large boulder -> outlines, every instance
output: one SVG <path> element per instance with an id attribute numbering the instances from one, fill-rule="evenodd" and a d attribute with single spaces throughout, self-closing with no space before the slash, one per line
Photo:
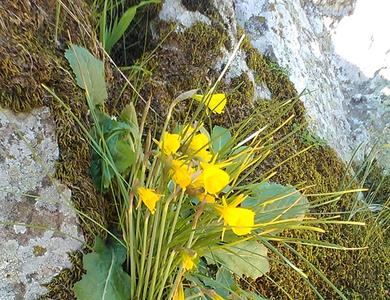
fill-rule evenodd
<path id="1" fill-rule="evenodd" d="M 72 267 L 67 252 L 80 250 L 83 244 L 84 238 L 78 226 L 77 216 L 71 202 L 71 190 L 54 178 L 56 161 L 59 154 L 54 122 L 47 108 L 40 108 L 27 113 L 16 113 L 6 110 L 0 111 L 0 223 L 0 278 L 0 299 L 34 299 L 48 291 L 42 285 L 47 283 L 64 268 Z"/>

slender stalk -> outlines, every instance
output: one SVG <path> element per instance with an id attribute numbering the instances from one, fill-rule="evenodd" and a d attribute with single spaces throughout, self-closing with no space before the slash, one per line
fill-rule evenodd
<path id="1" fill-rule="evenodd" d="M 168 261 L 167 266 L 164 273 L 163 278 L 160 284 L 160 287 L 158 295 L 156 299 L 161 299 L 163 292 L 165 288 L 165 284 L 167 280 L 169 275 L 170 275 L 171 267 L 173 261 L 176 254 L 176 252 L 174 249 L 171 253 L 171 254 Z"/>
<path id="2" fill-rule="evenodd" d="M 183 275 L 184 275 L 184 271 L 183 266 L 181 266 L 175 280 L 173 287 L 170 292 L 168 297 L 166 298 L 169 300 L 173 298 L 174 294 L 177 289 L 179 285 Z"/>
<path id="3" fill-rule="evenodd" d="M 129 243 L 130 247 L 128 249 L 130 253 L 130 267 L 131 287 L 131 298 L 133 298 L 134 293 L 136 285 L 136 260 L 134 254 L 134 249 L 136 249 L 135 244 L 135 237 L 133 219 L 133 198 L 130 198 L 129 204 L 128 215 L 129 216 L 128 221 L 128 230 L 130 238 Z"/>
<path id="4" fill-rule="evenodd" d="M 146 261 L 147 243 L 148 232 L 149 226 L 149 219 L 150 215 L 148 212 L 144 223 L 143 243 L 142 244 L 142 253 L 141 255 L 139 275 L 137 289 L 136 299 L 140 299 L 140 295 L 142 290 L 143 285 L 145 261 Z"/>
<path id="5" fill-rule="evenodd" d="M 176 225 L 179 217 L 182 203 L 184 196 L 184 190 L 182 190 L 182 193 L 179 199 L 175 214 L 174 219 L 170 227 L 171 229 L 166 243 L 167 247 L 163 259 L 164 262 L 166 260 L 169 253 L 169 248 L 168 246 L 172 240 L 174 234 L 176 229 Z"/>
<path id="6" fill-rule="evenodd" d="M 161 252 L 162 243 L 165 229 L 166 219 L 171 199 L 168 199 L 165 204 L 164 207 L 162 217 L 160 224 L 160 228 L 159 237 L 156 255 L 153 272 L 152 279 L 149 292 L 149 298 L 150 300 L 154 300 L 156 298 L 153 298 L 156 280 L 159 267 Z"/>
<path id="7" fill-rule="evenodd" d="M 200 205 L 196 212 L 193 223 L 191 234 L 187 244 L 187 248 L 191 248 L 195 233 L 195 232 L 197 225 L 199 219 L 203 212 L 204 208 L 204 207 L 206 203 L 204 200 Z"/>
<path id="8" fill-rule="evenodd" d="M 154 252 L 154 245 L 156 240 L 157 228 L 159 225 L 159 221 L 160 213 L 161 209 L 158 207 L 156 212 L 153 218 L 153 230 L 151 238 L 151 243 L 149 249 L 149 254 L 148 256 L 146 270 L 144 287 L 142 295 L 142 299 L 146 300 L 147 291 L 149 287 L 149 280 L 148 280 L 150 275 L 153 258 Z"/>

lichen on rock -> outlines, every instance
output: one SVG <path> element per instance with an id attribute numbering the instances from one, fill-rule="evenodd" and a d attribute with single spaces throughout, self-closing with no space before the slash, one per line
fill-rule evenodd
<path id="1" fill-rule="evenodd" d="M 78 224 L 77 215 L 71 204 L 71 193 L 69 189 L 53 177 L 55 172 L 55 164 L 59 154 L 54 123 L 47 108 L 40 108 L 30 112 L 16 114 L 6 110 L 0 111 L 0 144 L 2 150 L 0 154 L 0 221 L 2 225 L 0 229 L 0 299 L 34 299 L 48 291 L 42 285 L 47 283 L 64 268 L 72 267 L 68 257 L 68 252 L 79 250 L 83 244 L 84 239 Z"/>

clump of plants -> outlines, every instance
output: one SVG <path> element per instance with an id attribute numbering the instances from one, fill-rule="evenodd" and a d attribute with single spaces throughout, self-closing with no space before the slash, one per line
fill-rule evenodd
<path id="1" fill-rule="evenodd" d="M 267 182 L 274 174 L 273 169 L 254 177 L 255 171 L 278 143 L 271 138 L 275 131 L 268 132 L 266 127 L 258 128 L 251 120 L 259 112 L 255 110 L 252 115 L 229 129 L 213 125 L 213 114 L 222 114 L 229 101 L 223 93 L 215 93 L 218 82 L 208 91 L 202 94 L 195 90 L 185 92 L 173 100 L 162 128 L 150 128 L 145 125 L 148 114 L 156 113 L 150 109 L 150 102 L 145 102 L 143 114 L 138 115 L 133 104 L 128 104 L 118 116 L 110 116 L 104 109 L 108 96 L 105 84 L 103 63 L 91 55 L 84 47 L 72 46 L 66 51 L 66 56 L 75 75 L 77 83 L 85 92 L 93 126 L 88 130 L 78 121 L 90 143 L 93 151 L 91 167 L 91 175 L 96 186 L 115 207 L 116 217 L 107 231 L 110 238 L 104 241 L 97 236 L 92 252 L 84 256 L 83 262 L 86 273 L 74 288 L 77 299 L 263 299 L 255 290 L 241 288 L 244 281 L 250 287 L 250 279 L 266 276 L 269 269 L 268 251 L 281 255 L 271 242 L 285 239 L 287 243 L 301 243 L 337 248 L 338 246 L 323 242 L 294 240 L 280 235 L 283 231 L 307 230 L 321 232 L 320 224 L 334 222 L 335 216 L 324 219 L 317 219 L 309 215 L 310 207 L 337 200 L 338 194 L 314 201 L 309 204 L 303 189 Z M 189 102 L 190 107 L 182 123 L 176 123 L 172 116 L 173 110 L 183 101 Z M 307 277 L 304 272 L 284 257 L 285 262 L 303 277 Z"/>

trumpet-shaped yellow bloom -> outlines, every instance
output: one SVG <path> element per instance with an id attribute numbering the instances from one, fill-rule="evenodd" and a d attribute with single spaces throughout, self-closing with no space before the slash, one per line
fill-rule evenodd
<path id="1" fill-rule="evenodd" d="M 205 193 L 203 193 L 197 196 L 198 200 L 202 202 L 205 201 L 207 203 L 215 203 L 215 197 L 212 195 Z"/>
<path id="2" fill-rule="evenodd" d="M 185 300 L 185 296 L 183 287 L 182 283 L 180 283 L 173 296 L 172 300 Z"/>
<path id="3" fill-rule="evenodd" d="M 224 94 L 203 95 L 195 94 L 192 98 L 200 102 L 204 102 L 212 112 L 219 114 L 223 113 L 225 107 L 227 102 L 226 95 Z"/>
<path id="4" fill-rule="evenodd" d="M 215 165 L 211 164 L 202 164 L 203 172 L 202 178 L 203 182 L 203 186 L 206 192 L 210 194 L 217 194 L 227 186 L 230 180 L 230 178 L 229 174 Z"/>
<path id="5" fill-rule="evenodd" d="M 199 133 L 192 137 L 189 147 L 188 145 L 188 148 L 189 152 L 199 158 L 203 161 L 205 162 L 209 162 L 211 160 L 212 156 L 210 152 L 209 150 L 208 152 L 209 146 L 209 138 L 203 133 Z"/>
<path id="6" fill-rule="evenodd" d="M 209 147 L 209 139 L 205 134 L 201 133 L 199 133 L 192 137 L 191 141 L 188 148 L 189 152 L 199 158 L 203 161 L 205 162 L 209 162 L 211 160 L 212 156 L 210 152 L 208 151 Z"/>
<path id="7" fill-rule="evenodd" d="M 250 233 L 252 228 L 254 225 L 254 220 L 255 214 L 252 210 L 244 208 L 238 207 L 233 207 L 227 206 L 221 209 L 221 214 L 226 224 L 231 227 L 233 232 L 237 235 L 244 235 Z"/>
<path id="8" fill-rule="evenodd" d="M 201 161 L 206 162 L 210 162 L 212 158 L 212 154 L 207 150 L 203 149 L 197 153 L 196 154 L 196 155 Z"/>
<path id="9" fill-rule="evenodd" d="M 180 135 L 178 134 L 173 134 L 166 132 L 163 135 L 162 141 L 158 143 L 158 145 L 163 152 L 167 155 L 172 155 L 176 153 L 180 147 Z"/>
<path id="10" fill-rule="evenodd" d="M 195 259 L 197 255 L 196 252 L 193 252 L 191 256 L 186 250 L 184 253 L 183 251 L 182 258 L 183 268 L 187 271 L 189 271 L 193 269 L 195 265 L 194 259 Z"/>
<path id="11" fill-rule="evenodd" d="M 255 213 L 250 209 L 243 208 L 235 206 L 239 205 L 246 197 L 244 195 L 240 195 L 234 199 L 231 204 L 226 204 L 226 201 L 224 197 L 222 198 L 223 206 L 217 205 L 216 207 L 219 212 L 224 220 L 224 223 L 232 228 L 232 231 L 237 235 L 244 235 L 250 233 L 254 225 Z"/>
<path id="12" fill-rule="evenodd" d="M 150 214 L 154 214 L 156 209 L 155 209 L 157 201 L 159 201 L 161 197 L 161 195 L 156 193 L 153 189 L 145 188 L 146 187 L 141 187 L 137 189 L 138 194 L 141 200 L 149 210 L 152 213 Z"/>
<path id="13" fill-rule="evenodd" d="M 192 152 L 197 152 L 201 150 L 202 149 L 207 149 L 209 144 L 209 140 L 207 136 L 203 133 L 200 133 L 193 136 L 189 145 L 189 150 Z"/>
<path id="14" fill-rule="evenodd" d="M 172 165 L 171 172 L 172 180 L 183 189 L 187 187 L 191 184 L 192 180 L 191 176 L 194 171 L 191 167 L 179 160 L 174 160 L 172 161 Z"/>

